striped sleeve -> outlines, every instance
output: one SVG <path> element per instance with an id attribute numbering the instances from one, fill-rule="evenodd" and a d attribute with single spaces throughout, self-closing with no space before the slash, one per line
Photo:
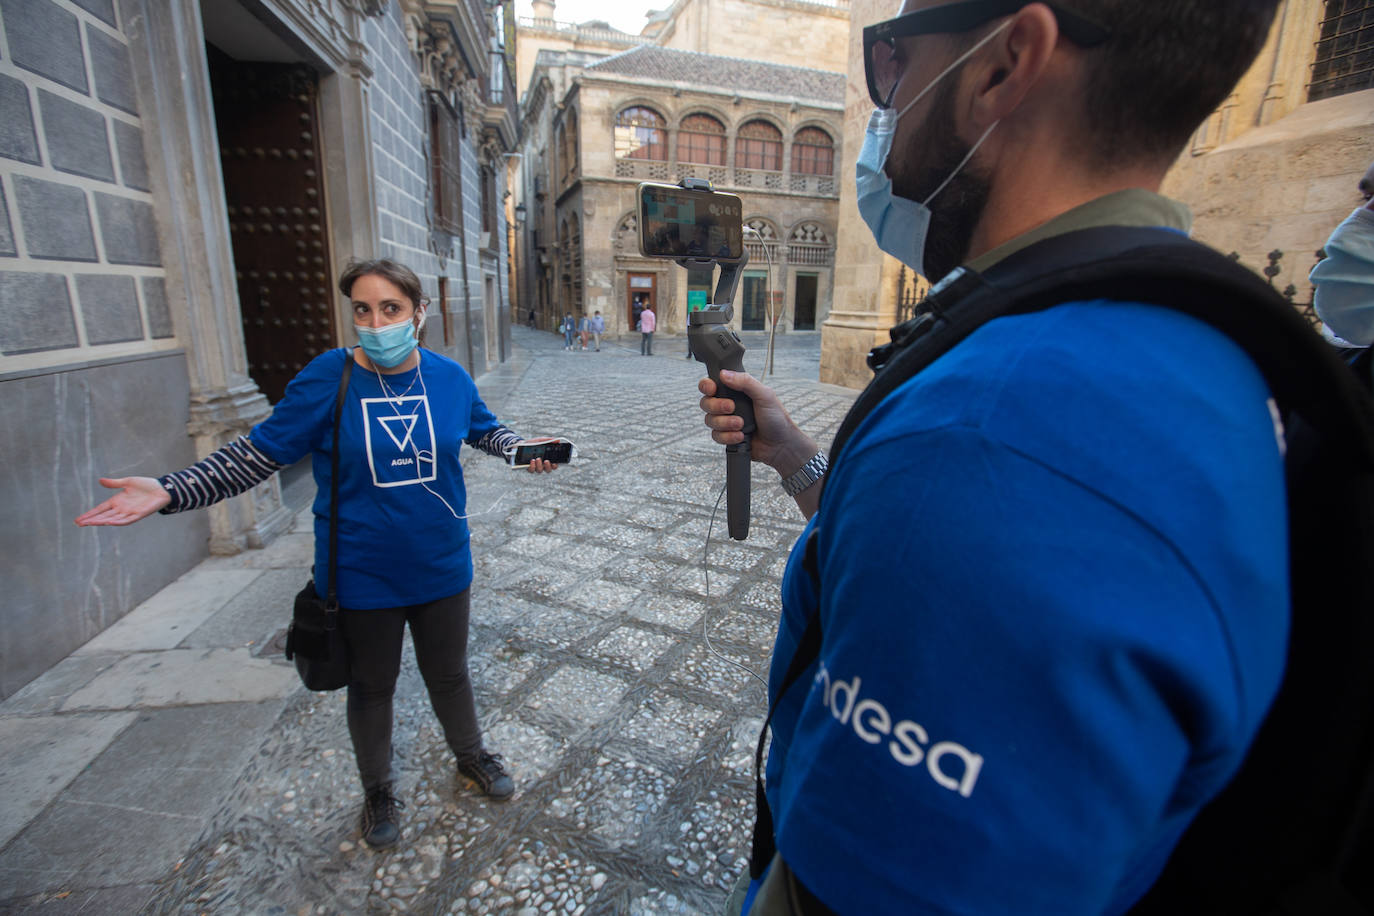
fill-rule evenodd
<path id="1" fill-rule="evenodd" d="M 505 449 L 512 447 L 522 441 L 520 436 L 504 426 L 498 426 L 471 444 L 475 448 L 497 457 L 505 458 Z"/>
<path id="2" fill-rule="evenodd" d="M 226 445 L 190 467 L 158 478 L 159 484 L 171 495 L 171 502 L 160 511 L 163 515 L 194 509 L 203 508 L 246 491 L 267 479 L 284 466 L 269 458 L 256 447 L 248 437 L 244 436 Z"/>

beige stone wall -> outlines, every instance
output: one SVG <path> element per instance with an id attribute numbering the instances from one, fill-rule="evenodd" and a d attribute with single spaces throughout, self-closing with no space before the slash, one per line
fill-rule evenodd
<path id="1" fill-rule="evenodd" d="M 1194 236 L 1224 252 L 1239 252 L 1242 262 L 1259 271 L 1268 265 L 1268 252 L 1283 251 L 1275 287 L 1296 286 L 1298 303 L 1310 302 L 1310 286 L 1305 279 L 1330 231 L 1357 206 L 1356 182 L 1374 158 L 1374 89 L 1307 103 L 1307 86 L 1325 4 L 1320 0 L 1288 0 L 1281 8 L 1266 46 L 1225 104 L 1202 126 L 1167 177 L 1163 191 L 1189 204 L 1195 213 Z"/>
<path id="2" fill-rule="evenodd" d="M 607 31 L 580 28 L 571 24 L 548 21 L 537 26 L 523 25 L 517 28 L 516 55 L 516 86 L 519 93 L 527 91 L 535 66 L 540 50 L 576 50 L 608 55 L 620 52 L 637 45 L 634 41 L 616 39 Z"/>
<path id="3" fill-rule="evenodd" d="M 891 0 L 856 0 L 852 3 L 847 72 L 853 75 L 847 85 L 844 114 L 844 154 L 840 168 L 839 230 L 832 310 L 822 329 L 821 381 L 861 389 L 873 376 L 866 363 L 868 351 L 888 340 L 888 330 L 896 321 L 898 275 L 901 269 L 900 263 L 882 253 L 858 213 L 853 178 L 856 160 L 873 107 L 863 80 L 862 27 L 896 14 Z"/>
<path id="4" fill-rule="evenodd" d="M 659 34 L 657 43 L 669 48 L 846 73 L 849 6 L 846 2 L 833 5 L 785 0 L 686 0 L 677 7 L 676 14 Z"/>

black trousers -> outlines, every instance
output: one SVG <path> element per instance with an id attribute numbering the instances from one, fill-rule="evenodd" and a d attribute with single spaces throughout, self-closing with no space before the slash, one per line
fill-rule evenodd
<path id="1" fill-rule="evenodd" d="M 349 649 L 352 679 L 347 692 L 347 718 L 360 776 L 365 792 L 392 781 L 393 696 L 401 662 L 404 627 L 409 624 L 420 671 L 450 749 L 460 761 L 472 758 L 483 750 L 466 656 L 469 624 L 470 590 L 425 604 L 379 610 L 342 610 L 341 623 Z"/>

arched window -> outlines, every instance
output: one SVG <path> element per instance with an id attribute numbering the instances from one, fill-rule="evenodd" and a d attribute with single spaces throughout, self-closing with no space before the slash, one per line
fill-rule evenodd
<path id="1" fill-rule="evenodd" d="M 740 127 L 736 143 L 736 167 L 741 168 L 774 171 L 782 171 L 782 134 L 774 125 L 762 120 L 754 120 Z"/>
<path id="2" fill-rule="evenodd" d="M 725 165 L 726 144 L 725 129 L 723 124 L 713 117 L 703 114 L 692 114 L 682 120 L 679 132 L 678 147 L 678 161 L 711 165 Z"/>
<path id="3" fill-rule="evenodd" d="M 614 128 L 614 142 L 616 158 L 655 160 L 667 160 L 666 123 L 662 116 L 651 108 L 637 106 L 622 110 L 616 117 Z"/>
<path id="4" fill-rule="evenodd" d="M 825 131 L 814 127 L 806 127 L 797 132 L 792 143 L 792 173 L 800 174 L 827 176 L 833 175 L 834 155 L 833 141 Z"/>

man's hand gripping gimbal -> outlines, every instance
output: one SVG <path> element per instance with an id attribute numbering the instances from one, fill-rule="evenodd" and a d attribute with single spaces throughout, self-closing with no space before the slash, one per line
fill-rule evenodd
<path id="1" fill-rule="evenodd" d="M 707 180 L 686 178 L 677 186 L 643 183 L 638 190 L 641 253 L 649 257 L 671 258 L 684 268 L 709 268 L 718 264 L 722 270 L 710 305 L 689 313 L 688 324 L 689 346 L 696 359 L 704 364 L 709 377 L 717 384 L 717 396 L 734 400 L 734 414 L 743 418 L 743 443 L 726 446 L 726 487 L 728 531 L 732 539 L 743 540 L 748 536 L 750 508 L 751 434 L 756 430 L 752 398 L 721 383 L 721 369 L 743 372 L 744 345 L 728 325 L 733 315 L 732 302 L 749 256 L 743 247 L 739 197 L 714 192 Z"/>

